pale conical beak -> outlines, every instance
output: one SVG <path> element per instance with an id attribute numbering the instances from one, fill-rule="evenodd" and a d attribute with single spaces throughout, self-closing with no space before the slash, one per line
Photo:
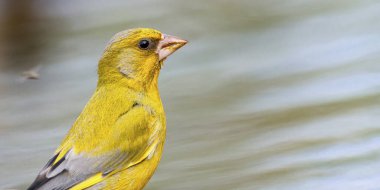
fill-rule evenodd
<path id="1" fill-rule="evenodd" d="M 157 52 L 159 56 L 159 61 L 163 60 L 173 53 L 178 49 L 185 45 L 187 42 L 187 41 L 174 36 L 163 34 L 163 38 L 159 41 L 159 43 L 157 47 Z"/>

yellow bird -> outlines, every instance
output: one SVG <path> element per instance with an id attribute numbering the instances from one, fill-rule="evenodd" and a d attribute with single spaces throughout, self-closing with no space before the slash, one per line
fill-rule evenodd
<path id="1" fill-rule="evenodd" d="M 187 43 L 187 41 L 176 37 L 164 34 L 156 30 L 147 28 L 138 28 L 120 32 L 113 37 L 107 46 L 99 62 L 98 69 L 98 83 L 95 92 L 52 157 L 40 172 L 35 180 L 28 190 L 62 190 L 66 189 L 75 190 L 85 189 L 90 190 L 98 189 L 113 190 L 138 190 L 144 187 L 153 174 L 160 160 L 165 139 L 166 127 L 165 115 L 158 89 L 158 76 L 164 60 L 175 51 Z"/>

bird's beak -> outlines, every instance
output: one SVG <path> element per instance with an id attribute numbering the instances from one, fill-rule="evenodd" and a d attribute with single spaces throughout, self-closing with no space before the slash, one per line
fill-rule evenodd
<path id="1" fill-rule="evenodd" d="M 159 61 L 163 60 L 173 53 L 178 49 L 185 45 L 188 42 L 185 40 L 181 39 L 178 37 L 163 34 L 163 36 L 159 43 L 157 47 L 157 52 L 159 56 Z"/>

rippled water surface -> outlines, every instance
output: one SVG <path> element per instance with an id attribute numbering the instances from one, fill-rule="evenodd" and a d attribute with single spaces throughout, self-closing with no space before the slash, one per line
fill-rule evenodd
<path id="1" fill-rule="evenodd" d="M 156 28 L 164 32 L 188 39 L 190 43 L 170 57 L 166 62 L 160 76 L 160 90 L 167 114 L 167 140 L 161 164 L 146 189 L 150 190 L 191 189 L 261 189 L 270 190 L 341 189 L 364 190 L 380 189 L 380 3 L 375 1 L 340 0 L 336 1 L 314 0 L 266 1 L 262 0 L 214 1 L 210 0 L 178 1 L 173 0 L 157 1 L 152 0 L 134 1 L 57 1 L 22 1 L 26 6 L 4 1 L 0 5 L 0 189 L 25 189 L 51 155 L 93 92 L 97 81 L 96 65 L 106 43 L 113 34 L 121 30 L 140 26 Z M 40 76 L 38 80 L 22 80 L 21 72 L 37 66 Z"/>

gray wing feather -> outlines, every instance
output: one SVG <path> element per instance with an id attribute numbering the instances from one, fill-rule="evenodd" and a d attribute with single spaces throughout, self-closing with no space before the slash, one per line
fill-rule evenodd
<path id="1" fill-rule="evenodd" d="M 99 157 L 93 158 L 95 157 L 89 158 L 82 154 L 75 154 L 73 150 L 70 150 L 63 158 L 54 165 L 53 163 L 57 155 L 52 158 L 48 163 L 41 171 L 32 185 L 27 190 L 63 190 L 68 189 L 73 186 L 83 181 L 89 177 L 98 173 L 101 172 L 105 175 L 115 169 L 119 164 L 127 159 L 127 154 L 120 152 L 115 152 Z"/>

